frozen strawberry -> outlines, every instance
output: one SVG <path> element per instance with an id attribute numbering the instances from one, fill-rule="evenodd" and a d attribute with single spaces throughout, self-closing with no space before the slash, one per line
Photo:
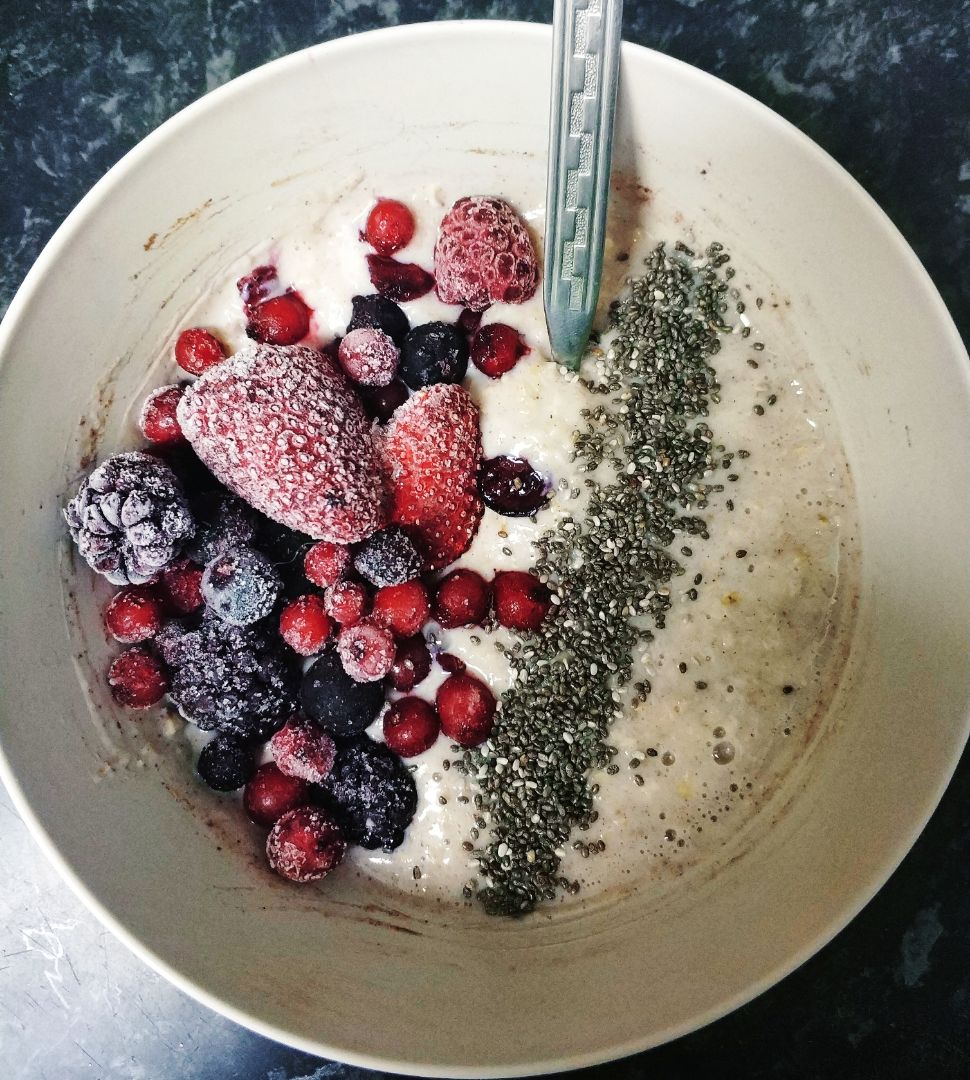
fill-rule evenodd
<path id="1" fill-rule="evenodd" d="M 380 198 L 368 215 L 363 238 L 381 255 L 389 256 L 407 245 L 412 238 L 415 230 L 415 220 L 409 208 L 403 203 L 397 200 Z"/>
<path id="2" fill-rule="evenodd" d="M 243 801 L 247 815 L 256 824 L 271 826 L 284 814 L 310 801 L 311 790 L 308 784 L 297 777 L 289 776 L 281 772 L 275 763 L 269 762 L 259 767 L 245 786 Z"/>
<path id="3" fill-rule="evenodd" d="M 305 555 L 304 568 L 307 579 L 322 588 L 328 588 L 340 581 L 350 560 L 350 549 L 343 545 L 321 541 L 310 548 Z"/>
<path id="4" fill-rule="evenodd" d="M 389 630 L 398 637 L 410 637 L 418 633 L 429 619 L 430 613 L 427 590 L 420 580 L 411 580 L 401 584 L 389 586 L 379 589 L 375 595 L 372 616 L 375 623 Z"/>
<path id="5" fill-rule="evenodd" d="M 178 407 L 179 422 L 198 456 L 216 477 L 243 500 L 281 524 L 314 538 L 342 544 L 364 539 L 386 523 L 385 495 L 370 424 L 358 399 L 334 362 L 308 346 L 275 346 L 255 344 L 207 371 L 186 391 Z"/>
<path id="6" fill-rule="evenodd" d="M 204 371 L 225 359 L 226 351 L 222 343 L 210 332 L 202 328 L 190 328 L 181 332 L 176 342 L 174 353 L 177 364 L 184 370 L 193 375 L 201 375 Z"/>
<path id="7" fill-rule="evenodd" d="M 527 228 L 510 204 L 496 197 L 477 196 L 459 199 L 442 220 L 434 252 L 436 286 L 439 298 L 446 303 L 459 304 L 479 312 L 495 302 L 521 303 L 534 296 L 539 280 L 538 261 Z"/>
<path id="8" fill-rule="evenodd" d="M 382 449 L 393 500 L 392 521 L 412 528 L 423 542 L 427 554 L 426 569 L 440 569 L 455 560 L 470 546 L 484 511 L 477 489 L 476 478 L 481 452 L 478 410 L 467 391 L 455 384 L 437 384 L 421 389 L 396 411 L 387 427 Z"/>
<path id="9" fill-rule="evenodd" d="M 354 625 L 361 620 L 367 611 L 368 599 L 366 590 L 360 583 L 351 581 L 341 581 L 326 590 L 324 597 L 325 610 L 331 618 L 342 626 Z"/>
<path id="10" fill-rule="evenodd" d="M 363 327 L 349 332 L 341 341 L 338 350 L 338 358 L 340 365 L 349 378 L 359 384 L 376 387 L 388 385 L 393 379 L 399 365 L 400 351 L 391 338 L 379 329 Z"/>
<path id="11" fill-rule="evenodd" d="M 147 586 L 127 586 L 114 595 L 105 610 L 104 619 L 106 627 L 115 639 L 126 644 L 132 644 L 146 640 L 154 636 L 161 627 L 163 619 L 163 605 L 154 591 Z"/>
<path id="12" fill-rule="evenodd" d="M 177 384 L 157 388 L 145 399 L 139 418 L 139 427 L 146 440 L 159 445 L 170 445 L 184 443 L 184 437 L 177 418 L 177 407 L 185 389 Z"/>
<path id="13" fill-rule="evenodd" d="M 430 748 L 437 739 L 440 728 L 439 720 L 433 706 L 425 700 L 415 697 L 404 697 L 394 702 L 385 714 L 383 720 L 383 731 L 385 743 L 398 755 L 405 758 L 417 756 Z"/>
<path id="14" fill-rule="evenodd" d="M 533 631 L 537 629 L 551 608 L 550 590 L 534 576 L 523 571 L 504 571 L 496 573 L 493 583 L 493 591 L 496 616 L 500 624 L 509 629 L 520 631 Z"/>
<path id="15" fill-rule="evenodd" d="M 332 623 L 325 609 L 323 598 L 314 594 L 305 594 L 290 602 L 283 610 L 280 616 L 280 636 L 299 656 L 314 656 L 323 647 L 331 633 Z"/>
<path id="16" fill-rule="evenodd" d="M 459 568 L 446 575 L 439 583 L 435 592 L 434 607 L 435 618 L 443 628 L 449 629 L 480 624 L 488 613 L 491 600 L 490 587 L 477 572 L 464 568 Z"/>
<path id="17" fill-rule="evenodd" d="M 270 867 L 283 877 L 295 882 L 302 883 L 322 878 L 342 862 L 347 845 L 339 826 L 329 813 L 321 808 L 303 806 L 285 813 L 274 825 L 267 838 L 266 851 Z"/>
<path id="18" fill-rule="evenodd" d="M 412 263 L 402 263 L 397 260 L 379 255 L 368 255 L 367 259 L 370 278 L 375 289 L 382 296 L 397 303 L 401 303 L 413 300 L 425 295 L 431 291 L 435 283 L 432 275 L 416 264 Z"/>
<path id="19" fill-rule="evenodd" d="M 310 783 L 319 783 L 329 774 L 333 766 L 336 750 L 334 741 L 324 730 L 308 719 L 293 717 L 270 739 L 270 747 L 277 767 L 286 775 L 295 777 Z"/>
<path id="20" fill-rule="evenodd" d="M 363 621 L 342 629 L 337 640 L 337 651 L 345 672 L 357 682 L 376 682 L 389 674 L 394 662 L 396 650 L 393 636 L 390 632 L 368 621 Z"/>
<path id="21" fill-rule="evenodd" d="M 495 698 L 490 689 L 478 679 L 466 673 L 452 675 L 439 687 L 436 697 L 436 702 L 442 733 L 460 746 L 470 748 L 481 744 L 491 733 L 496 706 Z"/>

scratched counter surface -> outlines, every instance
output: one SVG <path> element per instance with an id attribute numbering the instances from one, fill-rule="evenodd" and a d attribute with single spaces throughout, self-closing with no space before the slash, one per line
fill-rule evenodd
<path id="1" fill-rule="evenodd" d="M 765 102 L 806 131 L 853 173 L 893 217 L 932 273 L 966 338 L 970 326 L 970 0 L 655 0 L 628 0 L 624 35 L 713 72 Z M 0 312 L 4 309 L 43 244 L 82 194 L 128 149 L 179 108 L 238 74 L 306 45 L 374 27 L 433 18 L 496 17 L 548 21 L 552 3 L 323 0 L 165 0 L 64 0 L 40 5 L 0 0 L 0 82 L 6 92 L 0 123 L 3 195 L 0 201 Z M 706 1069 L 749 1077 L 964 1077 L 970 1074 L 970 774 L 964 764 L 914 852 L 873 902 L 831 945 L 778 986 L 736 1013 L 680 1041 L 614 1065 L 588 1070 L 590 1077 L 693 1076 Z M 288 1080 L 377 1075 L 300 1054 L 256 1036 L 194 1003 L 134 958 L 85 910 L 47 864 L 0 789 L 0 1079 Z"/>

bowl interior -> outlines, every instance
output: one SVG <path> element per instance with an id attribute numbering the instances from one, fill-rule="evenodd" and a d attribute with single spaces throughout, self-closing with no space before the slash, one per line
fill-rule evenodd
<path id="1" fill-rule="evenodd" d="M 3 323 L 0 425 L 4 460 L 0 666 L 4 778 L 52 856 L 102 918 L 153 964 L 203 1001 L 275 1038 L 324 1055 L 400 1071 L 501 1076 L 583 1064 L 659 1043 L 733 1007 L 784 974 L 831 936 L 879 887 L 925 823 L 960 753 L 967 731 L 970 514 L 970 400 L 965 353 L 943 306 L 912 253 L 870 199 L 808 140 L 763 107 L 711 78 L 638 47 L 624 48 L 616 169 L 651 190 L 625 202 L 613 230 L 720 240 L 789 300 L 768 330 L 811 357 L 836 409 L 856 481 L 865 575 L 853 655 L 819 739 L 736 853 L 681 880 L 596 904 L 579 916 L 497 922 L 472 913 L 431 910 L 349 880 L 318 890 L 291 889 L 261 870 L 253 839 L 191 781 L 188 766 L 157 732 L 114 711 L 97 676 L 109 651 L 98 618 L 99 594 L 75 570 L 58 515 L 66 492 L 93 456 L 131 438 L 129 403 L 158 378 L 162 349 L 209 280 L 254 244 L 297 225 L 348 185 L 396 193 L 444 183 L 542 205 L 550 33 L 544 28 L 488 23 L 396 29 L 322 46 L 280 61 L 201 101 L 151 136 L 87 197 L 41 258 Z"/>

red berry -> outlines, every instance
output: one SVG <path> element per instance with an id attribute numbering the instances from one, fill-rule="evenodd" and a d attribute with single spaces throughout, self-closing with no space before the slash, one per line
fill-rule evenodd
<path id="1" fill-rule="evenodd" d="M 271 826 L 284 814 L 308 802 L 310 795 L 309 785 L 301 779 L 284 774 L 275 763 L 270 762 L 261 766 L 245 787 L 243 800 L 246 813 L 253 822 L 260 825 Z"/>
<path id="2" fill-rule="evenodd" d="M 191 328 L 181 332 L 175 344 L 175 359 L 178 365 L 190 374 L 201 375 L 204 371 L 225 359 L 226 351 L 223 345 L 212 333 L 202 328 Z"/>
<path id="3" fill-rule="evenodd" d="M 383 425 L 389 421 L 396 410 L 409 398 L 409 391 L 405 384 L 399 380 L 395 379 L 386 386 L 380 387 L 360 387 L 360 394 L 365 410 L 369 416 Z"/>
<path id="4" fill-rule="evenodd" d="M 311 656 L 320 651 L 330 635 L 332 627 L 331 621 L 326 613 L 322 597 L 315 594 L 305 594 L 292 601 L 285 607 L 280 616 L 280 635 L 295 652 L 302 656 Z"/>
<path id="5" fill-rule="evenodd" d="M 184 437 L 176 412 L 177 406 L 184 393 L 184 386 L 172 385 L 156 389 L 144 401 L 139 420 L 139 427 L 146 439 L 156 444 L 174 444 L 184 442 Z"/>
<path id="6" fill-rule="evenodd" d="M 363 618 L 367 610 L 367 593 L 363 586 L 357 582 L 341 581 L 326 590 L 324 597 L 325 610 L 329 616 L 344 627 L 354 625 Z"/>
<path id="7" fill-rule="evenodd" d="M 396 200 L 380 198 L 370 212 L 367 220 L 364 234 L 367 241 L 380 255 L 388 256 L 406 246 L 412 238 L 415 230 L 415 221 L 410 209 L 404 204 Z"/>
<path id="8" fill-rule="evenodd" d="M 427 592 L 421 580 L 416 579 L 397 585 L 387 586 L 378 590 L 375 596 L 372 616 L 375 623 L 389 630 L 397 637 L 410 637 L 418 633 L 429 619 L 430 612 Z"/>
<path id="9" fill-rule="evenodd" d="M 464 308 L 456 321 L 456 327 L 471 340 L 480 327 L 484 312 L 482 311 L 475 311 L 469 308 Z"/>
<path id="10" fill-rule="evenodd" d="M 368 255 L 367 259 L 371 283 L 380 295 L 397 303 L 411 301 L 427 294 L 434 286 L 434 277 L 415 263 L 401 263 L 393 259 L 378 255 Z"/>
<path id="11" fill-rule="evenodd" d="M 171 610 L 179 614 L 190 614 L 202 606 L 203 600 L 201 589 L 203 570 L 186 558 L 171 565 L 162 571 L 159 584 L 160 590 L 164 599 Z"/>
<path id="12" fill-rule="evenodd" d="M 453 654 L 444 652 L 440 652 L 436 658 L 437 662 L 442 669 L 449 674 L 460 674 L 466 670 L 466 664 L 457 656 Z"/>
<path id="13" fill-rule="evenodd" d="M 351 331 L 341 340 L 338 350 L 338 362 L 348 378 L 359 384 L 374 387 L 388 385 L 394 379 L 400 360 L 400 350 L 390 337 L 381 330 L 373 327 L 362 327 Z"/>
<path id="14" fill-rule="evenodd" d="M 276 765 L 284 774 L 311 783 L 319 783 L 329 775 L 333 766 L 336 750 L 333 739 L 321 728 L 310 720 L 298 716 L 290 719 L 270 740 L 270 746 Z"/>
<path id="15" fill-rule="evenodd" d="M 322 541 L 315 544 L 307 551 L 304 561 L 304 570 L 307 578 L 314 584 L 322 588 L 327 588 L 337 583 L 342 578 L 350 558 L 349 548 L 343 545 Z"/>
<path id="16" fill-rule="evenodd" d="M 500 323 L 492 323 L 481 328 L 476 334 L 471 344 L 470 357 L 475 366 L 490 378 L 496 379 L 513 368 L 521 357 L 528 354 L 530 350 L 519 333 L 513 327 Z"/>
<path id="17" fill-rule="evenodd" d="M 436 701 L 442 732 L 445 736 L 462 747 L 471 748 L 483 742 L 491 733 L 496 706 L 495 698 L 490 689 L 478 679 L 466 673 L 452 675 L 439 687 L 436 697 Z"/>
<path id="18" fill-rule="evenodd" d="M 386 744 L 401 757 L 414 757 L 429 749 L 437 739 L 441 727 L 433 706 L 424 700 L 416 697 L 406 697 L 393 702 L 383 718 L 383 733 Z"/>
<path id="19" fill-rule="evenodd" d="M 120 705 L 136 708 L 147 708 L 159 702 L 168 689 L 168 679 L 161 662 L 144 648 L 135 646 L 118 655 L 109 667 L 107 680 L 115 701 Z"/>
<path id="20" fill-rule="evenodd" d="M 244 307 L 249 314 L 250 309 L 274 295 L 279 295 L 281 291 L 277 272 L 275 266 L 264 264 L 254 268 L 251 272 L 238 280 L 236 286 L 242 299 Z"/>
<path id="21" fill-rule="evenodd" d="M 146 640 L 154 636 L 161 627 L 163 616 L 162 604 L 153 590 L 144 586 L 129 586 L 116 593 L 105 609 L 104 618 L 106 627 L 115 639 L 126 644 L 132 644 Z"/>
<path id="22" fill-rule="evenodd" d="M 347 844 L 339 827 L 333 818 L 321 808 L 304 806 L 290 811 L 282 816 L 274 825 L 268 836 L 266 848 L 268 861 L 272 869 L 285 878 L 301 883 L 320 879 L 342 862 Z"/>
<path id="23" fill-rule="evenodd" d="M 354 625 L 342 629 L 337 640 L 337 651 L 345 672 L 357 682 L 374 682 L 384 678 L 392 668 L 396 652 L 394 639 L 390 632 L 370 622 L 359 622 Z"/>
<path id="24" fill-rule="evenodd" d="M 425 639 L 418 635 L 402 641 L 399 645 L 389 676 L 390 682 L 394 689 L 401 692 L 408 692 L 425 679 L 431 671 L 431 656 Z"/>
<path id="25" fill-rule="evenodd" d="M 246 333 L 252 338 L 260 342 L 277 345 L 293 345 L 302 340 L 308 334 L 311 311 L 299 296 L 291 291 L 282 295 L 263 301 L 250 311 Z"/>
<path id="26" fill-rule="evenodd" d="M 472 570 L 460 568 L 448 573 L 437 586 L 434 602 L 434 614 L 437 621 L 446 629 L 480 624 L 487 615 L 490 604 L 490 588 L 481 576 Z"/>
<path id="27" fill-rule="evenodd" d="M 504 571 L 496 574 L 493 583 L 494 607 L 499 624 L 509 629 L 521 631 L 533 631 L 537 629 L 551 608 L 550 590 L 531 574 L 519 571 Z"/>

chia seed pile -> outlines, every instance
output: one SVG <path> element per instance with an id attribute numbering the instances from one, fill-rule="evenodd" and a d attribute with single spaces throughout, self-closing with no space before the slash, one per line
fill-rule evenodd
<path id="1" fill-rule="evenodd" d="M 728 283 L 733 274 L 720 244 L 712 244 L 700 257 L 680 242 L 671 249 L 659 244 L 645 261 L 645 272 L 611 308 L 612 340 L 585 361 L 583 384 L 603 401 L 583 412 L 587 428 L 573 432 L 574 454 L 588 497 L 584 514 L 567 516 L 538 539 L 535 572 L 552 592 L 553 609 L 538 631 L 521 636 L 507 652 L 512 676 L 491 738 L 478 749 L 464 752 L 459 764 L 478 782 L 472 839 L 486 841 L 473 852 L 486 883 L 477 895 L 489 914 L 520 914 L 581 886 L 558 873 L 572 830 L 587 831 L 597 819 L 591 771 L 602 768 L 615 774 L 608 731 L 628 698 L 644 702 L 652 690 L 648 681 L 631 684 L 634 652 L 662 628 L 671 605 L 669 582 L 685 570 L 669 550 L 679 537 L 710 538 L 704 518 L 696 515 L 723 486 L 710 478 L 733 461 L 705 421 L 720 389 L 711 361 L 720 349 L 720 335 L 733 331 L 725 320 L 730 308 L 742 316 L 742 336 L 748 337 L 744 306 Z M 583 490 L 573 487 L 569 495 L 578 500 Z M 589 847 L 603 849 L 602 839 Z"/>

